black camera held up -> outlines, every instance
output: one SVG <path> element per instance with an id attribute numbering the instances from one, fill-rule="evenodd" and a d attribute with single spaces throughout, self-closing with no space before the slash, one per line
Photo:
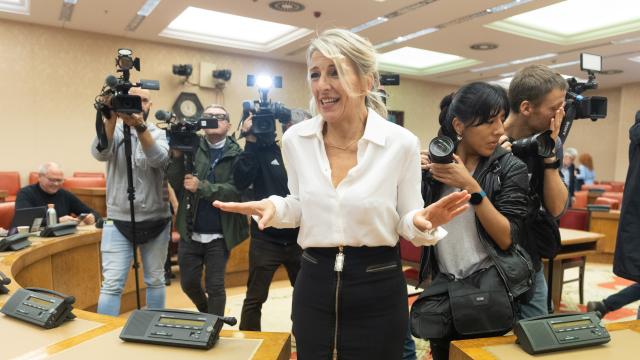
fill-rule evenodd
<path id="1" fill-rule="evenodd" d="M 200 136 L 196 133 L 202 129 L 214 129 L 218 127 L 218 118 L 209 114 L 203 114 L 200 118 L 196 119 L 186 118 L 182 120 L 178 120 L 174 113 L 162 110 L 158 110 L 155 114 L 156 119 L 165 122 L 157 125 L 159 128 L 163 128 L 166 132 L 169 145 L 171 149 L 179 150 L 186 153 L 195 154 L 200 142 Z M 219 114 L 222 116 L 228 116 L 225 114 Z"/>
<path id="2" fill-rule="evenodd" d="M 134 95 L 129 95 L 129 90 L 133 87 L 139 87 L 143 89 L 155 90 L 159 90 L 159 81 L 155 80 L 142 80 L 138 83 L 130 83 L 130 70 L 133 69 L 140 71 L 140 58 L 132 58 L 132 52 L 130 49 L 122 48 L 118 50 L 118 54 L 115 60 L 117 72 L 122 73 L 120 77 L 109 75 L 106 79 L 101 92 L 98 96 L 100 98 L 111 96 L 111 101 L 110 105 L 104 103 L 96 99 L 94 106 L 97 110 L 100 110 L 105 117 L 110 117 L 110 111 L 112 110 L 117 112 L 130 114 L 143 112 L 141 100 L 140 96 Z"/>
<path id="3" fill-rule="evenodd" d="M 572 125 L 573 120 L 584 119 L 590 119 L 593 121 L 607 116 L 607 98 L 600 96 L 593 96 L 589 97 L 580 95 L 582 92 L 592 89 L 597 89 L 598 84 L 595 78 L 595 72 L 600 72 L 602 69 L 602 57 L 597 55 L 581 53 L 580 62 L 581 70 L 588 72 L 588 81 L 582 83 L 573 78 L 567 80 L 569 87 L 566 95 L 565 104 L 565 116 L 562 122 L 559 134 L 560 139 L 565 142 Z"/>
<path id="4" fill-rule="evenodd" d="M 258 100 L 250 101 L 242 101 L 243 112 L 240 125 L 252 114 L 252 125 L 250 133 L 259 137 L 262 135 L 268 135 L 267 138 L 271 138 L 271 134 L 275 134 L 275 120 L 277 120 L 283 125 L 291 122 L 291 111 L 283 104 L 279 102 L 272 102 L 268 97 L 268 93 L 271 87 L 282 88 L 282 77 L 278 76 L 272 78 L 263 76 L 257 78 L 253 75 L 247 75 L 247 86 L 251 87 L 257 84 L 260 97 Z"/>
<path id="5" fill-rule="evenodd" d="M 430 161 L 434 163 L 442 164 L 446 164 L 454 162 L 453 154 L 455 151 L 456 146 L 453 140 L 447 136 L 441 136 L 434 137 L 429 144 L 428 148 Z"/>

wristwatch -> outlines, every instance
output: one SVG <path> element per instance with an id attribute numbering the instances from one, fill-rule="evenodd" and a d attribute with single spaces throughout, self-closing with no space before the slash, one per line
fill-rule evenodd
<path id="1" fill-rule="evenodd" d="M 144 122 L 134 127 L 137 132 L 140 133 L 141 133 L 147 130 L 147 127 L 145 123 Z"/>
<path id="2" fill-rule="evenodd" d="M 559 159 L 556 160 L 556 161 L 549 163 L 544 162 L 544 169 L 557 169 L 559 168 L 561 164 L 561 160 Z"/>
<path id="3" fill-rule="evenodd" d="M 469 200 L 469 203 L 473 205 L 479 205 L 486 196 L 486 194 L 482 189 L 480 192 L 476 192 L 471 194 L 471 196 Z"/>

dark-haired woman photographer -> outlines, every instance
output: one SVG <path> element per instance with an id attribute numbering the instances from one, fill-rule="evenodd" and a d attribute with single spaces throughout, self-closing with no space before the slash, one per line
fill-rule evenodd
<path id="1" fill-rule="evenodd" d="M 446 295 L 453 306 L 454 300 L 451 294 L 451 282 L 485 275 L 477 275 L 496 266 L 497 274 L 502 274 L 497 282 L 505 285 L 506 294 L 511 294 L 509 281 L 505 276 L 499 262 L 495 261 L 496 255 L 511 249 L 519 235 L 523 218 L 526 214 L 528 181 L 526 166 L 515 156 L 498 145 L 498 141 L 504 133 L 503 123 L 509 112 L 507 93 L 502 88 L 481 82 L 466 85 L 453 94 L 446 96 L 440 104 L 440 135 L 448 137 L 456 144 L 453 162 L 445 164 L 430 162 L 425 155 L 421 161 L 426 172 L 423 196 L 427 204 L 451 193 L 464 190 L 471 194 L 471 207 L 462 214 L 443 226 L 448 231 L 447 240 L 426 249 L 427 269 L 435 283 L 436 274 L 443 281 L 445 290 L 449 284 L 449 291 Z M 469 332 L 463 331 L 461 323 L 476 320 L 468 316 L 463 319 L 455 318 L 461 313 L 453 311 L 451 325 L 441 338 L 430 340 L 433 358 L 437 360 L 448 359 L 450 340 L 469 337 Z M 476 313 L 490 310 L 494 297 L 488 296 L 488 302 L 470 310 Z M 484 329 L 476 323 L 474 332 L 481 335 Z M 506 320 L 507 327 L 511 326 L 513 320 Z M 513 319 L 512 315 L 507 311 L 507 318 Z M 492 329 L 486 328 L 487 334 L 491 334 Z M 507 302 L 512 300 L 510 295 Z"/>

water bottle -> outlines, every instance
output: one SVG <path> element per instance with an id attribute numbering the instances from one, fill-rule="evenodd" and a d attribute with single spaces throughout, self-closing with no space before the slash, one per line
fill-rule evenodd
<path id="1" fill-rule="evenodd" d="M 47 217 L 47 226 L 51 226 L 57 224 L 57 214 L 53 204 L 48 204 L 48 208 L 46 213 Z"/>

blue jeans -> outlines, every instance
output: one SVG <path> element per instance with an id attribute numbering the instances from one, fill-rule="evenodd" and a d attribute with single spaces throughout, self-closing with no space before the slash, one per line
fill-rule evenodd
<path id="1" fill-rule="evenodd" d="M 520 320 L 538 316 L 547 315 L 548 313 L 547 299 L 548 295 L 548 288 L 542 267 L 535 275 L 534 284 L 534 292 L 533 296 L 529 302 L 525 304 L 517 303 L 517 312 L 518 320 Z"/>
<path id="2" fill-rule="evenodd" d="M 411 320 L 409 317 L 409 324 L 407 334 L 404 342 L 403 355 L 402 359 L 405 360 L 415 360 L 417 359 L 416 350 L 416 345 L 414 340 L 413 339 L 411 331 Z"/>
<path id="3" fill-rule="evenodd" d="M 132 265 L 133 251 L 131 242 L 124 237 L 111 222 L 105 222 L 102 234 L 101 248 L 103 281 L 101 287 L 97 310 L 98 313 L 115 316 L 119 315 L 121 296 L 129 271 Z M 144 281 L 147 287 L 146 292 L 147 308 L 165 308 L 164 265 L 167 253 L 167 244 L 170 234 L 170 224 L 168 223 L 163 231 L 154 239 L 139 246 L 144 272 Z"/>
<path id="4" fill-rule="evenodd" d="M 607 297 L 603 301 L 608 311 L 615 311 L 628 304 L 635 301 L 640 300 L 640 283 L 635 283 L 623 289 L 618 292 Z M 637 313 L 637 318 L 640 319 L 640 306 Z"/>

